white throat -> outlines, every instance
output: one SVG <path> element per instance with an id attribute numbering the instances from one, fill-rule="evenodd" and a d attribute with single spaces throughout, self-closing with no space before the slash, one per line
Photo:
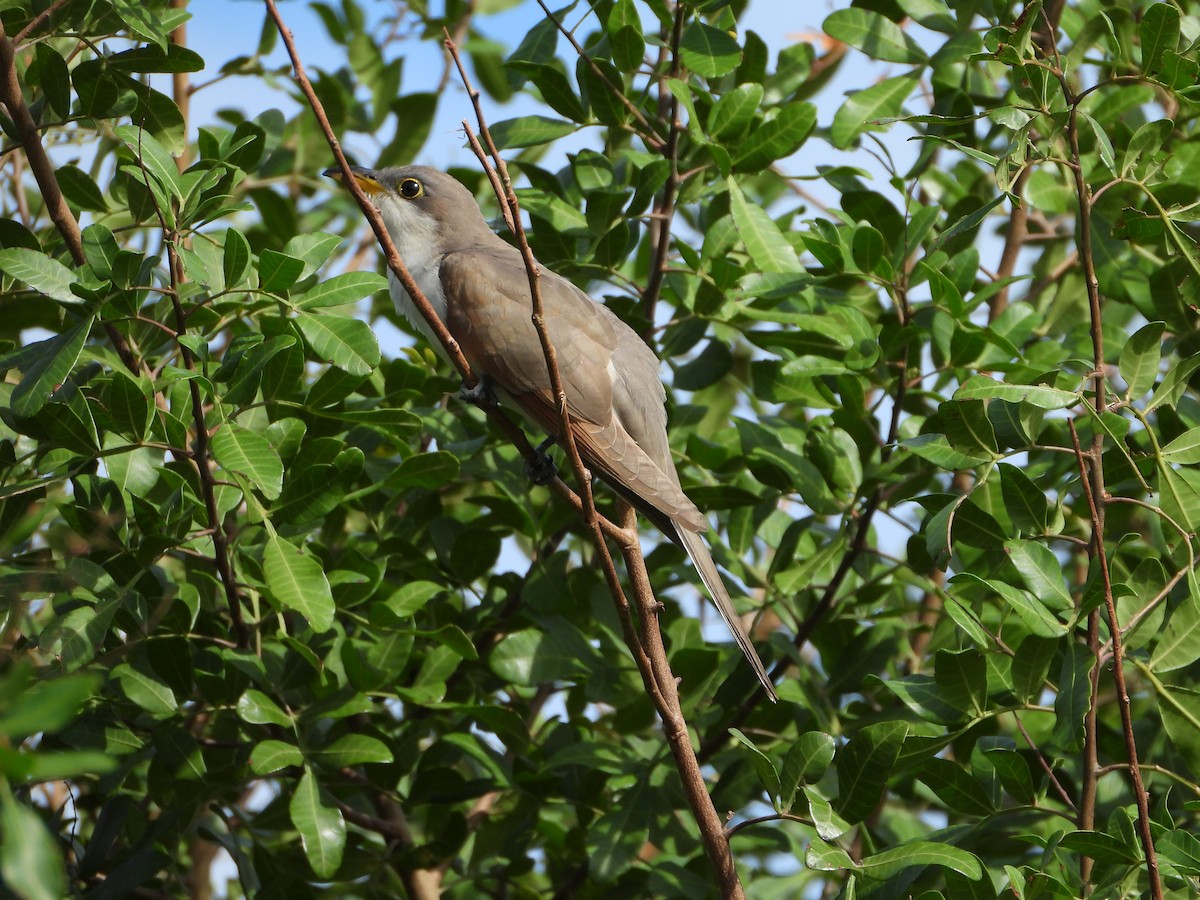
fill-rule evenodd
<path id="1" fill-rule="evenodd" d="M 401 259 L 413 277 L 417 285 L 429 300 L 438 318 L 445 323 L 447 316 L 447 303 L 440 279 L 440 256 L 437 223 L 431 218 L 418 212 L 406 201 L 395 198 L 384 197 L 379 207 L 382 218 Z M 388 274 L 390 293 L 395 307 L 428 341 L 440 358 L 446 359 L 444 349 L 408 294 L 390 270 Z"/>

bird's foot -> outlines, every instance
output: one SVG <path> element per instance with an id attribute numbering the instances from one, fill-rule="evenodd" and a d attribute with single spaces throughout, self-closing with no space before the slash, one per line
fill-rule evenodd
<path id="1" fill-rule="evenodd" d="M 534 459 L 525 461 L 525 471 L 528 478 L 536 485 L 545 486 L 555 479 L 558 474 L 558 468 L 549 454 L 548 450 L 556 444 L 557 438 L 552 435 L 545 440 L 534 449 Z"/>
<path id="2" fill-rule="evenodd" d="M 471 388 L 464 386 L 460 388 L 459 395 L 460 400 L 470 403 L 484 410 L 490 410 L 498 407 L 498 401 L 489 378 L 485 376 L 480 378 L 475 386 Z"/>

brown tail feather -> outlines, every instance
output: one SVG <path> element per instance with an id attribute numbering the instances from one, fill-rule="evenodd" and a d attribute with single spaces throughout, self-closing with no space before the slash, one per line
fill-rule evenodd
<path id="1" fill-rule="evenodd" d="M 752 668 L 770 700 L 776 702 L 778 697 L 766 670 L 737 614 L 713 559 L 702 536 L 683 528 L 673 528 L 678 542 L 685 550 L 700 576 L 721 615 Z"/>

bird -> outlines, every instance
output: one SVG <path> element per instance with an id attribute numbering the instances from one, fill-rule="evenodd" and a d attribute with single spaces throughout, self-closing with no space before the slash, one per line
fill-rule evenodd
<path id="1" fill-rule="evenodd" d="M 770 700 L 777 700 L 776 690 L 733 604 L 705 540 L 710 523 L 682 489 L 669 444 L 664 386 L 659 374 L 660 360 L 644 340 L 612 311 L 565 278 L 539 265 L 539 286 L 545 324 L 556 353 L 574 439 L 584 463 L 686 553 Z M 553 438 L 562 428 L 538 334 L 531 318 L 532 302 L 526 267 L 521 252 L 490 229 L 472 192 L 448 173 L 425 165 L 373 169 L 349 166 L 353 179 L 376 207 L 398 254 L 478 377 L 492 389 L 503 405 L 510 405 Z M 389 292 L 397 309 L 445 360 L 445 350 L 395 274 L 389 271 Z M 322 174 L 342 181 L 342 169 L 334 166 Z"/>

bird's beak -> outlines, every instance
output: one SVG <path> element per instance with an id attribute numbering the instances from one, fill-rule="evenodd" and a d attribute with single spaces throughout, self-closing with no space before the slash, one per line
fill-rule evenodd
<path id="1" fill-rule="evenodd" d="M 349 166 L 351 173 L 360 188 L 368 195 L 384 193 L 386 189 L 372 170 L 357 166 Z M 343 180 L 343 174 L 340 167 L 334 166 L 322 171 L 323 175 L 339 181 Z"/>

